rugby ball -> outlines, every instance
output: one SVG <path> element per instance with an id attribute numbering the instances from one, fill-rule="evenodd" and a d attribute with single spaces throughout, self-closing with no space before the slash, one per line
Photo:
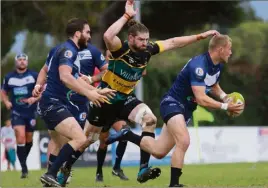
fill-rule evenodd
<path id="1" fill-rule="evenodd" d="M 245 104 L 245 101 L 243 96 L 241 96 L 243 95 L 237 92 L 233 92 L 233 93 L 227 95 L 228 97 L 227 101 L 230 100 L 232 100 L 232 103 L 237 104 Z M 241 115 L 243 113 L 244 109 L 242 109 L 239 113 L 235 114 L 228 111 L 227 112 L 228 115 L 232 117 L 237 117 Z"/>

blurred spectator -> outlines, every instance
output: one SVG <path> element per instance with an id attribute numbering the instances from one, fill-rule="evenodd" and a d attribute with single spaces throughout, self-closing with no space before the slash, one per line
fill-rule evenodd
<path id="1" fill-rule="evenodd" d="M 6 120 L 5 122 L 5 126 L 1 128 L 1 142 L 3 143 L 5 152 L 5 157 L 7 160 L 7 169 L 10 170 L 10 164 L 12 165 L 14 170 L 17 168 L 15 168 L 16 154 L 15 148 L 16 146 L 16 139 L 14 130 L 12 128 L 11 124 L 11 120 Z"/>

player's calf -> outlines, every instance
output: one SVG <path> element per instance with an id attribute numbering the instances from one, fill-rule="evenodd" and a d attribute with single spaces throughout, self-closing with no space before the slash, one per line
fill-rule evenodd
<path id="1" fill-rule="evenodd" d="M 172 155 L 171 164 L 171 172 L 170 187 L 180 185 L 179 182 L 180 176 L 182 175 L 182 171 L 184 160 L 185 154 L 190 144 L 190 138 L 188 130 L 186 126 L 185 117 L 181 114 L 177 114 L 169 119 L 167 122 L 167 127 L 169 131 L 175 142 L 176 146 L 174 151 Z"/>

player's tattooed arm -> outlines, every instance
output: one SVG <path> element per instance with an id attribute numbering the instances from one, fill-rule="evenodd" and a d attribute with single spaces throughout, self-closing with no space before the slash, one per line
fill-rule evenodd
<path id="1" fill-rule="evenodd" d="M 176 37 L 160 41 L 158 41 L 162 47 L 160 52 L 171 50 L 177 48 L 181 48 L 188 45 L 198 41 L 202 39 L 204 39 L 210 36 L 218 35 L 219 33 L 215 30 L 209 30 L 209 31 L 196 35 L 184 36 L 180 37 Z"/>

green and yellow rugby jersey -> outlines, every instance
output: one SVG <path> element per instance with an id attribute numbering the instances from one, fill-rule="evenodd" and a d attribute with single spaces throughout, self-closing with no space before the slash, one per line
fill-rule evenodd
<path id="1" fill-rule="evenodd" d="M 149 42 L 145 51 L 134 52 L 129 48 L 127 40 L 125 41 L 118 50 L 111 52 L 112 57 L 109 61 L 108 70 L 103 76 L 101 81 L 99 87 L 103 88 L 107 87 L 116 90 L 116 96 L 109 102 L 113 104 L 113 103 L 121 100 L 125 100 L 128 96 L 134 93 L 135 87 L 141 78 L 142 76 L 142 72 L 145 70 L 152 55 L 158 54 L 159 52 L 163 51 L 163 46 L 162 48 L 161 42 Z"/>

